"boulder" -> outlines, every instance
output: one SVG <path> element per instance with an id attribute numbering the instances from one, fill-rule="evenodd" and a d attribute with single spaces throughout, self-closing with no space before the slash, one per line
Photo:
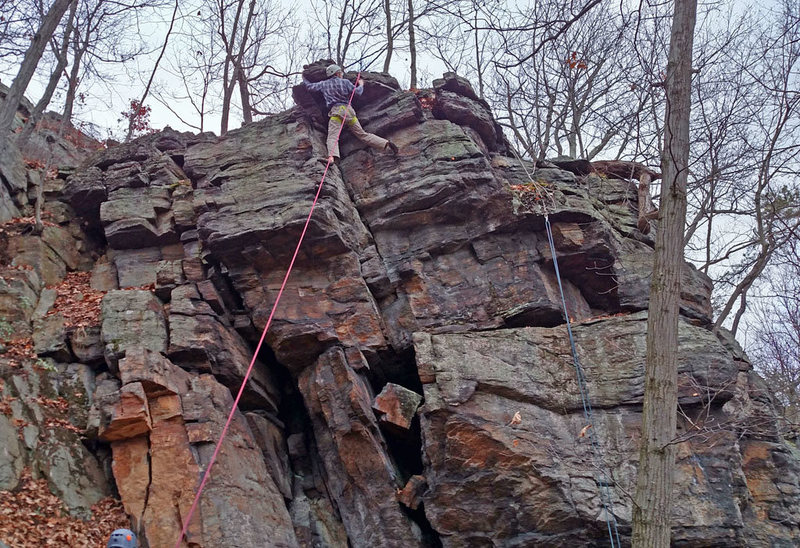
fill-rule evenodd
<path id="1" fill-rule="evenodd" d="M 420 506 L 422 502 L 422 498 L 428 488 L 427 482 L 424 476 L 420 475 L 415 475 L 410 478 L 405 487 L 397 492 L 397 498 L 400 503 L 412 510 L 417 510 Z"/>
<path id="2" fill-rule="evenodd" d="M 79 171 L 70 176 L 64 186 L 63 193 L 64 199 L 70 204 L 77 214 L 96 222 L 99 218 L 99 208 L 107 196 L 107 192 L 102 171 L 98 168 L 93 166 Z"/>
<path id="3" fill-rule="evenodd" d="M 41 236 L 27 235 L 21 235 L 10 238 L 8 252 L 14 259 L 14 264 L 30 266 L 35 269 L 46 285 L 54 285 L 60 283 L 67 271 L 76 269 L 80 262 L 80 256 L 77 249 L 75 240 L 68 231 L 60 227 L 46 226 Z"/>
<path id="4" fill-rule="evenodd" d="M 100 219 L 104 227 L 106 239 L 110 247 L 117 249 L 133 249 L 177 243 L 178 239 L 171 210 L 171 200 L 169 190 L 162 186 L 149 186 L 145 188 L 120 188 L 110 193 L 108 201 L 103 202 L 100 208 Z M 152 183 L 148 177 L 148 184 Z M 166 180 L 164 184 L 171 183 Z"/>
<path id="5" fill-rule="evenodd" d="M 508 145 L 503 135 L 501 127 L 495 121 L 488 103 L 475 93 L 469 81 L 452 73 L 445 73 L 442 79 L 437 79 L 432 82 L 436 93 L 433 109 L 433 114 L 438 118 L 449 120 L 457 124 L 467 126 L 476 131 L 488 151 L 507 151 Z"/>
<path id="6" fill-rule="evenodd" d="M 93 326 L 72 330 L 69 334 L 69 346 L 77 360 L 82 363 L 97 366 L 104 362 L 104 345 L 100 326 Z"/>
<path id="7" fill-rule="evenodd" d="M 107 426 L 99 432 L 99 436 L 103 441 L 110 442 L 128 439 L 150 432 L 153 428 L 147 398 L 141 383 L 131 383 L 123 386 L 118 395 L 118 401 L 114 407 Z"/>
<path id="8" fill-rule="evenodd" d="M 178 244 L 154 247 L 147 247 L 144 240 L 140 249 L 111 250 L 109 256 L 112 266 L 112 271 L 116 272 L 119 288 L 137 288 L 157 284 L 159 268 L 163 261 L 179 261 L 184 258 L 183 247 Z M 149 241 L 147 245 L 153 242 Z"/>
<path id="9" fill-rule="evenodd" d="M 388 383 L 374 400 L 372 404 L 373 409 L 378 413 L 380 423 L 390 425 L 404 429 L 409 429 L 418 407 L 422 399 L 420 395 L 399 385 L 392 383 Z"/>

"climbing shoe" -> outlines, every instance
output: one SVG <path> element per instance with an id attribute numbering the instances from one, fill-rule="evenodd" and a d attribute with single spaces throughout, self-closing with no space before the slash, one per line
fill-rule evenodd
<path id="1" fill-rule="evenodd" d="M 396 144 L 395 144 L 391 141 L 387 141 L 387 143 L 385 147 L 385 150 L 389 151 L 393 154 L 396 155 L 398 152 L 398 148 Z"/>

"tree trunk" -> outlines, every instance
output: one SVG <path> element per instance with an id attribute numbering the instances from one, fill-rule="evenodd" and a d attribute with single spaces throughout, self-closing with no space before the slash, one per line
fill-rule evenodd
<path id="1" fill-rule="evenodd" d="M 239 92 L 240 90 L 241 105 L 243 113 L 243 124 L 248 124 L 253 122 L 252 114 L 252 109 L 250 101 L 250 96 L 248 88 L 248 83 L 243 70 L 240 68 L 237 69 Z"/>
<path id="2" fill-rule="evenodd" d="M 230 111 L 233 92 L 233 87 L 236 83 L 234 79 L 230 85 L 226 85 L 223 91 L 223 98 L 221 116 L 220 135 L 222 136 L 226 134 L 228 130 Z"/>
<path id="3" fill-rule="evenodd" d="M 68 79 L 68 88 L 66 94 L 64 107 L 62 115 L 62 126 L 71 123 L 79 78 L 79 74 L 83 55 L 89 43 L 85 43 L 86 47 L 76 40 L 72 65 Z M 76 29 L 76 33 L 79 31 Z"/>
<path id="4" fill-rule="evenodd" d="M 19 70 L 10 87 L 5 99 L 0 107 L 0 153 L 2 153 L 8 138 L 19 103 L 22 99 L 45 48 L 72 0 L 56 0 L 45 15 L 38 31 L 34 36 L 28 49 L 25 54 Z"/>
<path id="5" fill-rule="evenodd" d="M 67 58 L 70 36 L 72 34 L 73 24 L 77 7 L 77 2 L 72 2 L 65 32 L 59 49 L 56 53 L 57 59 L 57 65 L 51 75 L 44 93 L 35 106 L 22 132 L 17 138 L 17 145 L 21 150 L 30 138 L 31 135 L 42 114 L 49 104 L 60 80 L 63 72 L 67 65 Z"/>
<path id="6" fill-rule="evenodd" d="M 478 22 L 478 9 L 476 4 L 475 8 L 474 21 L 474 42 L 476 61 L 476 69 L 478 81 L 478 95 L 482 100 L 484 97 L 484 89 L 482 69 L 482 61 L 480 53 Z"/>
<path id="7" fill-rule="evenodd" d="M 391 17 L 391 0 L 384 0 L 384 8 L 386 19 L 387 47 L 386 55 L 383 68 L 383 73 L 388 73 L 389 71 L 391 60 L 393 53 L 393 43 Z"/>
<path id="8" fill-rule="evenodd" d="M 776 247 L 771 239 L 762 237 L 759 252 L 752 266 L 745 276 L 735 287 L 719 315 L 714 325 L 715 330 L 719 329 L 723 324 L 732 310 L 737 300 L 742 299 L 744 302 L 746 293 L 761 275 L 768 265 L 770 259 Z M 737 317 L 731 329 L 732 334 L 735 335 L 738 327 L 738 320 L 744 312 L 744 308 L 740 307 Z"/>
<path id="9" fill-rule="evenodd" d="M 42 219 L 42 213 L 44 200 L 43 195 L 43 188 L 48 169 L 40 169 L 37 178 L 38 180 L 35 185 L 35 190 L 34 219 L 34 235 L 41 235 L 44 229 L 44 225 Z"/>
<path id="10" fill-rule="evenodd" d="M 663 184 L 649 304 L 645 385 L 640 454 L 633 518 L 632 546 L 643 548 L 669 548 L 670 542 L 675 451 L 674 443 L 677 411 L 677 364 L 680 279 L 684 257 L 683 252 L 689 143 L 689 119 L 691 100 L 691 64 L 697 0 L 676 0 L 674 10 L 665 88 L 666 94 L 665 138 L 662 159 Z"/>
<path id="11" fill-rule="evenodd" d="M 409 34 L 410 73 L 410 89 L 417 89 L 418 84 L 417 81 L 417 67 L 416 63 L 417 59 L 415 32 L 415 21 L 413 7 L 413 0 L 408 0 Z"/>

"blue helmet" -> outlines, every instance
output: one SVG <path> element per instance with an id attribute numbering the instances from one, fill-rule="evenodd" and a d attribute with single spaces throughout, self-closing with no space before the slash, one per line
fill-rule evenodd
<path id="1" fill-rule="evenodd" d="M 107 544 L 107 548 L 137 548 L 137 544 L 136 535 L 131 531 L 127 529 L 117 529 L 111 534 Z"/>

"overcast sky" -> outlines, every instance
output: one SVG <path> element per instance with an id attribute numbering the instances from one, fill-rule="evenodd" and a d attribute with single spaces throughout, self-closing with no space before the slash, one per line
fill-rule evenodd
<path id="1" fill-rule="evenodd" d="M 132 99 L 140 97 L 167 30 L 173 6 L 168 6 L 156 12 L 146 15 L 140 24 L 138 35 L 132 35 L 129 39 L 148 46 L 153 51 L 147 55 L 141 55 L 126 64 L 107 64 L 103 66 L 106 77 L 104 81 L 87 80 L 80 89 L 85 95 L 85 102 L 75 105 L 75 124 L 87 124 L 84 129 L 102 139 L 108 137 L 120 138 L 124 120 L 120 121 L 122 111 L 126 109 Z M 168 125 L 178 130 L 197 131 L 185 124 L 163 104 L 152 97 L 145 102 L 152 108 L 151 121 L 152 128 L 160 129 Z M 433 78 L 440 77 L 446 68 L 437 61 L 420 54 L 420 86 L 428 86 Z M 408 52 L 395 50 L 390 71 L 404 88 L 409 85 Z M 181 87 L 175 76 L 170 75 L 170 59 L 164 59 L 161 64 L 156 77 L 155 87 L 164 90 L 173 89 L 177 92 Z M 284 7 L 294 13 L 300 21 L 313 21 L 314 15 L 311 0 L 282 0 Z M 26 96 L 34 102 L 39 98 L 46 84 L 47 75 L 41 69 L 29 86 Z M 170 106 L 191 123 L 198 123 L 198 117 L 189 104 L 170 100 Z M 0 64 L 0 80 L 8 86 L 13 77 L 16 67 Z M 205 125 L 207 131 L 219 132 L 219 113 L 207 114 Z M 63 88 L 51 101 L 50 109 L 58 111 L 63 107 Z M 236 110 L 232 114 L 231 129 L 240 126 L 242 116 Z M 374 71 L 382 70 L 382 58 L 368 68 Z M 172 46 L 180 38 L 174 35 L 170 38 Z M 188 3 L 181 3 L 181 10 L 188 10 Z M 314 58 L 303 59 L 302 64 L 313 62 Z M 292 83 L 300 82 L 300 76 L 295 76 Z M 181 30 L 178 23 L 177 32 Z"/>

